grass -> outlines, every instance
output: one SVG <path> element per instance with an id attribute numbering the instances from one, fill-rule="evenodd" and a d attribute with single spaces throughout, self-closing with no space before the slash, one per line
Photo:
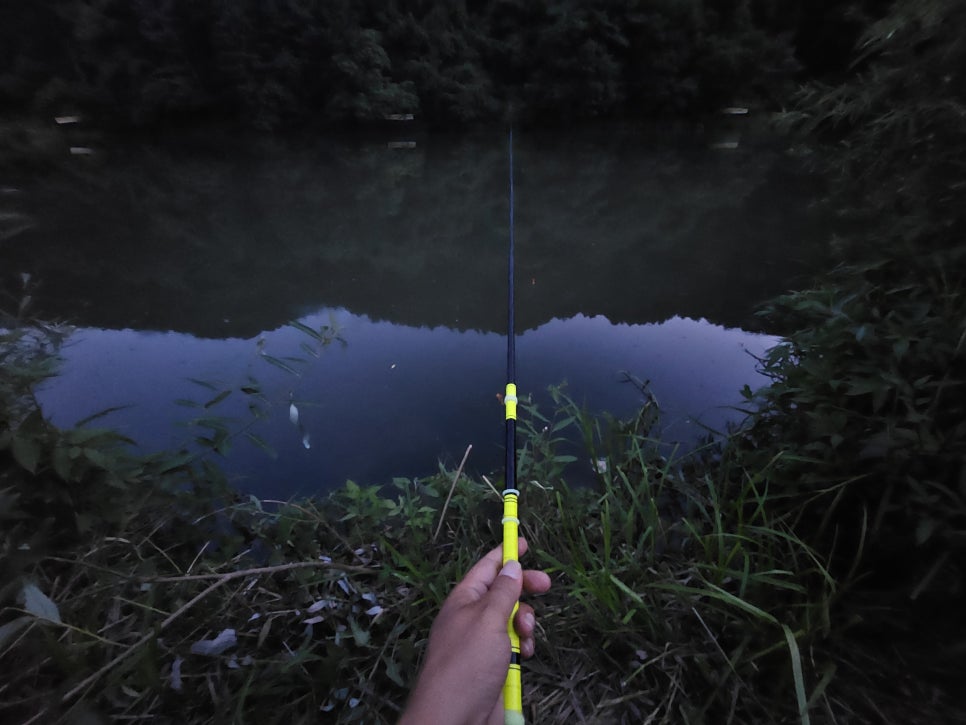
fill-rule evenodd
<path id="1" fill-rule="evenodd" d="M 138 459 L 111 433 L 91 428 L 57 431 L 37 412 L 30 388 L 55 370 L 56 334 L 24 326 L 6 333 L 3 341 L 5 426 L 0 441 L 0 517 L 4 524 L 0 629 L 0 718 L 12 722 L 61 722 L 152 719 L 163 722 L 394 722 L 413 682 L 433 615 L 453 585 L 481 553 L 499 540 L 499 498 L 488 482 L 460 478 L 444 511 L 455 473 L 444 470 L 425 480 L 400 479 L 385 488 L 348 484 L 322 499 L 291 502 L 261 501 L 222 489 L 203 464 L 177 453 Z M 627 422 L 590 418 L 559 391 L 550 417 L 530 406 L 524 419 L 521 461 L 523 532 L 532 544 L 528 565 L 546 569 L 554 579 L 553 592 L 538 599 L 539 656 L 525 667 L 525 701 L 530 721 L 739 723 L 863 721 L 869 710 L 840 674 L 861 666 L 847 652 L 848 621 L 840 600 L 852 581 L 832 576 L 825 558 L 797 536 L 787 507 L 773 493 L 782 455 L 757 470 L 746 470 L 735 457 L 668 459 L 648 436 L 653 407 Z M 557 452 L 570 427 L 584 433 L 588 459 L 597 461 L 598 486 L 569 487 L 564 472 L 575 456 Z M 218 640 L 232 642 L 224 651 L 211 650 Z"/>

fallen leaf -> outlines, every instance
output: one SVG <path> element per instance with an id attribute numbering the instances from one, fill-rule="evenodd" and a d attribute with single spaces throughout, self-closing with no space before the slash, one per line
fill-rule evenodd
<path id="1" fill-rule="evenodd" d="M 190 652 L 193 654 L 198 654 L 208 656 L 217 656 L 229 649 L 237 645 L 236 633 L 234 629 L 224 629 L 216 638 L 209 640 L 200 640 L 191 645 Z"/>
<path id="2" fill-rule="evenodd" d="M 60 624 L 62 622 L 58 608 L 54 602 L 48 597 L 35 585 L 31 583 L 25 583 L 21 592 L 20 597 L 26 611 L 41 619 L 43 619 Z"/>

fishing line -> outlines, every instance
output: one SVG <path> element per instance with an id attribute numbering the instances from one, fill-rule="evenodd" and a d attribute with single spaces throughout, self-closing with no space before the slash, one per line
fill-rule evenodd
<path id="1" fill-rule="evenodd" d="M 515 324 L 514 313 L 515 301 L 514 194 L 513 129 L 510 125 L 508 147 L 509 169 L 509 236 L 507 289 L 508 293 L 507 337 L 507 383 L 504 397 L 506 430 L 505 447 L 505 489 L 503 493 L 503 563 L 512 560 L 519 560 L 518 539 L 519 522 L 518 511 L 519 492 L 516 488 L 516 442 L 517 390 L 515 382 Z M 519 637 L 513 625 L 513 620 L 519 606 L 517 602 L 506 626 L 511 644 L 511 659 L 503 690 L 505 725 L 524 725 L 522 694 L 520 643 Z"/>

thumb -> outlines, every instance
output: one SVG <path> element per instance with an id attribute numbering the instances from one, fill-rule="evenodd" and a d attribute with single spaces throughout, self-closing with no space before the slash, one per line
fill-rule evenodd
<path id="1" fill-rule="evenodd" d="M 521 596 L 523 585 L 523 578 L 522 567 L 518 561 L 510 560 L 503 567 L 490 588 L 485 598 L 485 605 L 487 612 L 491 611 L 498 615 L 504 623 L 509 619 L 515 605 Z"/>

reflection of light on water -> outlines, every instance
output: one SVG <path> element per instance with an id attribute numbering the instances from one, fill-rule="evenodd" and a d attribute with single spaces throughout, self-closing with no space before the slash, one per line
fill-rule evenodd
<path id="1" fill-rule="evenodd" d="M 151 450 L 178 445 L 193 437 L 184 424 L 201 415 L 220 415 L 248 423 L 248 397 L 239 390 L 255 379 L 265 399 L 266 418 L 255 423 L 251 431 L 279 454 L 276 460 L 240 439 L 224 465 L 240 489 L 277 497 L 328 488 L 350 478 L 359 482 L 384 483 L 394 476 L 426 475 L 436 470 L 439 456 L 451 462 L 472 442 L 475 450 L 468 467 L 484 472 L 500 468 L 503 425 L 502 409 L 493 396 L 502 389 L 505 340 L 498 334 L 398 326 L 337 310 L 324 310 L 301 320 L 312 328 L 327 323 L 334 313 L 348 345 L 327 347 L 318 358 L 298 354 L 305 334 L 289 326 L 266 332 L 254 339 L 207 340 L 183 334 L 81 329 L 66 346 L 63 373 L 46 385 L 40 396 L 46 413 L 56 424 L 67 425 L 108 407 L 128 405 L 103 420 Z M 518 336 L 518 386 L 543 401 L 546 386 L 566 382 L 568 394 L 593 411 L 608 411 L 617 416 L 630 416 L 643 401 L 639 389 L 627 384 L 625 372 L 648 381 L 664 412 L 664 439 L 692 441 L 710 429 L 721 430 L 739 415 L 731 407 L 741 402 L 740 388 L 760 382 L 752 356 L 759 356 L 778 339 L 677 317 L 656 325 L 611 324 L 606 318 L 577 316 L 567 320 L 556 319 Z M 211 401 L 216 394 L 188 378 L 233 392 L 208 410 L 177 405 L 176 400 Z M 265 350 L 292 370 L 265 363 Z"/>
<path id="2" fill-rule="evenodd" d="M 567 381 L 569 393 L 593 411 L 608 411 L 619 416 L 631 415 L 644 400 L 626 381 L 625 372 L 648 382 L 663 411 L 664 439 L 691 441 L 707 432 L 706 428 L 723 431 L 728 421 L 736 420 L 736 412 L 730 408 L 743 400 L 738 392 L 746 383 L 753 387 L 761 379 L 755 370 L 755 359 L 779 341 L 776 337 L 721 327 L 705 321 L 674 317 L 662 323 L 641 325 L 613 324 L 603 317 L 589 318 L 579 315 L 567 320 L 554 320 L 524 335 L 517 346 L 525 373 L 552 382 Z"/>

